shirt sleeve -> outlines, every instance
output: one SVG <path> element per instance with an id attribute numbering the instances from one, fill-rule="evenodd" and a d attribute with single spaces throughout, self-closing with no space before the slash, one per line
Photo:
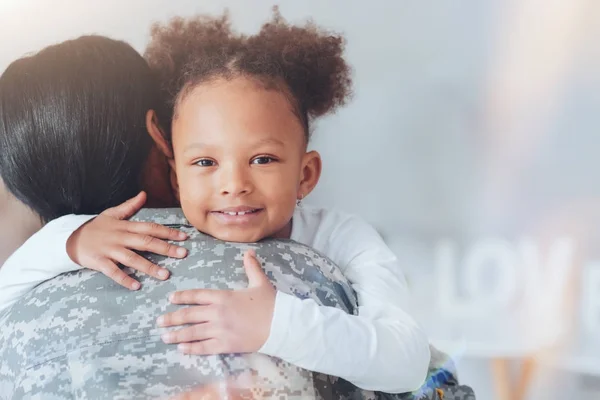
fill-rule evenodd
<path id="1" fill-rule="evenodd" d="M 47 280 L 66 272 L 83 268 L 71 260 L 67 253 L 66 244 L 72 233 L 95 216 L 91 215 L 67 215 L 50 222 L 26 241 L 20 248 L 15 251 L 0 268 L 0 312 L 10 307 L 22 296 L 39 284 Z"/>
<path id="2" fill-rule="evenodd" d="M 337 308 L 321 306 L 311 299 L 303 300 L 281 292 L 277 294 L 270 335 L 259 352 L 277 357 L 306 369 L 340 377 L 363 389 L 395 393 L 414 391 L 424 384 L 430 360 L 430 351 L 427 337 L 414 320 L 406 311 L 408 292 L 407 285 L 397 259 L 372 226 L 353 216 L 338 226 L 331 238 L 332 247 L 325 253 L 339 265 L 357 293 L 358 301 L 358 316 L 350 315 Z"/>

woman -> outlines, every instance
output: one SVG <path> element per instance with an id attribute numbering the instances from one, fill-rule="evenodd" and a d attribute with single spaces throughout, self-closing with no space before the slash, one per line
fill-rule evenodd
<path id="1" fill-rule="evenodd" d="M 146 113 L 157 106 L 158 97 L 155 79 L 145 60 L 129 44 L 97 36 L 86 36 L 46 48 L 34 55 L 22 58 L 10 64 L 0 79 L 0 176 L 6 185 L 0 188 L 0 213 L 2 217 L 0 263 L 4 263 L 8 255 L 44 224 L 65 214 L 94 214 L 121 203 L 137 194 L 143 186 L 148 193 L 148 206 L 155 207 L 175 206 L 171 192 L 166 162 L 153 148 L 152 141 L 146 130 Z M 153 234 L 149 224 L 145 233 Z M 100 148 L 107 148 L 106 152 L 96 151 Z M 81 96 L 92 92 L 93 96 Z"/>
<path id="2" fill-rule="evenodd" d="M 28 206 L 46 222 L 66 214 L 98 213 L 136 195 L 143 185 L 145 169 L 153 142 L 147 133 L 145 121 L 147 112 L 157 107 L 158 95 L 155 80 L 145 60 L 126 43 L 97 36 L 86 36 L 46 48 L 32 56 L 22 58 L 10 64 L 0 79 L 0 173 L 8 189 L 19 200 Z M 52 175 L 35 173 L 46 168 L 52 168 Z M 152 182 L 161 181 L 162 174 L 152 174 Z M 94 150 L 103 146 L 111 151 L 105 154 Z M 81 93 L 94 93 L 94 96 L 82 96 Z M 43 135 L 44 141 L 32 140 Z"/>

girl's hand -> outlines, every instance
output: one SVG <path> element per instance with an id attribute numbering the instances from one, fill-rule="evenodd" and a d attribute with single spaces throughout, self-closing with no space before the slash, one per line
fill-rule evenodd
<path id="1" fill-rule="evenodd" d="M 194 324 L 165 334 L 161 337 L 165 343 L 181 343 L 178 348 L 185 353 L 203 355 L 229 353 L 249 353 L 258 351 L 264 344 L 268 338 L 275 305 L 276 291 L 262 269 L 252 249 L 244 254 L 244 267 L 249 280 L 248 288 L 236 291 L 202 289 L 177 292 L 170 296 L 170 301 L 174 304 L 193 304 L 198 306 L 184 308 L 162 316 L 157 321 L 159 326 L 164 327 Z"/>
<path id="2" fill-rule="evenodd" d="M 138 222 L 126 221 L 142 207 L 146 199 L 146 195 L 143 191 L 137 196 L 116 207 L 108 209 L 75 231 L 67 241 L 67 253 L 74 262 L 84 267 L 101 272 L 119 284 L 132 290 L 136 290 L 141 287 L 140 283 L 132 278 L 118 267 L 117 262 L 164 281 L 170 276 L 168 270 L 159 267 L 143 257 L 135 253 L 134 250 L 148 252 L 176 258 L 184 258 L 187 254 L 186 249 L 166 242 L 160 239 L 175 241 L 181 241 L 187 238 L 186 233 L 155 223 Z"/>

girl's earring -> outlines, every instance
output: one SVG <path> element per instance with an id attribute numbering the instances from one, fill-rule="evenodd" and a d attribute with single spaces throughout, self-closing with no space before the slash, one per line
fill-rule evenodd
<path id="1" fill-rule="evenodd" d="M 301 195 L 300 193 L 300 197 L 301 198 L 297 199 L 296 205 L 298 206 L 301 206 L 302 201 L 303 197 L 302 193 Z"/>

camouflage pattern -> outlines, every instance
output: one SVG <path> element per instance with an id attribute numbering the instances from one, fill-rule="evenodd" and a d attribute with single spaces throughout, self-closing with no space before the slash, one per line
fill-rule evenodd
<path id="1" fill-rule="evenodd" d="M 349 313 L 356 313 L 356 297 L 348 282 L 337 267 L 324 256 L 305 246 L 289 240 L 266 240 L 257 244 L 226 243 L 200 233 L 187 222 L 180 209 L 146 209 L 137 214 L 135 220 L 157 222 L 185 231 L 190 237 L 183 244 L 189 251 L 187 259 L 179 260 L 153 255 L 145 255 L 154 262 L 171 270 L 171 278 L 166 281 L 159 281 L 134 271 L 128 271 L 142 283 L 142 289 L 136 292 L 124 289 L 101 274 L 86 269 L 64 274 L 38 286 L 0 316 L 0 399 L 163 399 L 209 384 L 250 372 L 257 398 L 298 399 L 438 399 L 441 394 L 433 389 L 440 387 L 445 391 L 444 400 L 475 399 L 469 388 L 457 386 L 452 372 L 439 368 L 446 359 L 433 360 L 430 377 L 421 390 L 411 394 L 393 395 L 364 391 L 341 379 L 304 370 L 278 359 L 259 354 L 202 356 L 184 355 L 173 345 L 164 344 L 159 336 L 172 328 L 157 328 L 156 318 L 179 307 L 168 302 L 168 295 L 174 291 L 199 288 L 224 289 L 246 288 L 247 280 L 242 263 L 243 252 L 253 247 L 265 271 L 278 290 L 303 298 L 312 298 L 320 304 L 339 308 Z"/>

